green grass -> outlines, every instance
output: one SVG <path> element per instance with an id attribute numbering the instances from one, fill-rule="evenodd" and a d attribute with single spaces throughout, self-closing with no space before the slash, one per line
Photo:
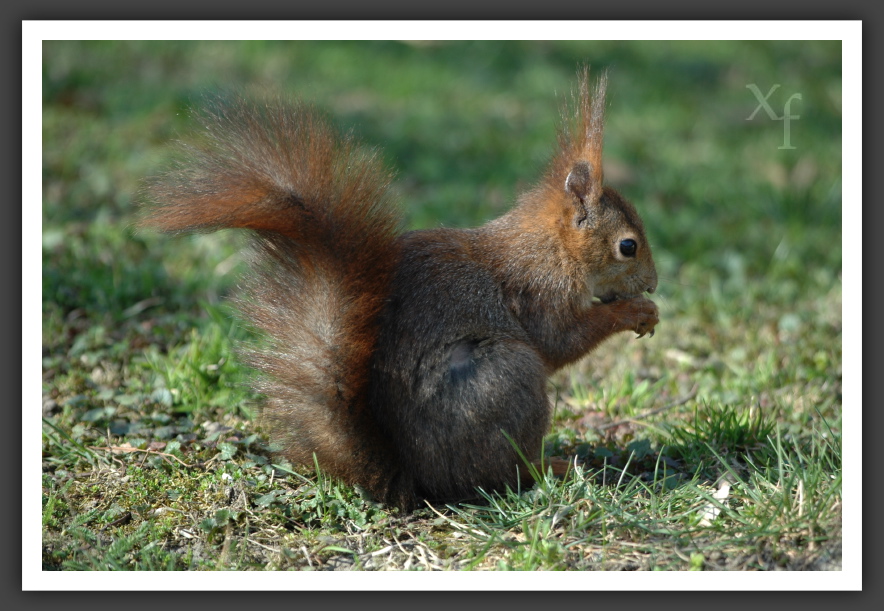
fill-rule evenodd
<path id="1" fill-rule="evenodd" d="M 841 43 L 803 42 L 545 42 L 410 44 L 395 42 L 45 42 L 43 47 L 42 358 L 43 383 L 42 564 L 44 570 L 324 570 L 328 569 L 497 570 L 712 570 L 840 569 L 842 537 Z M 233 347 L 251 333 L 225 301 L 245 267 L 239 253 L 241 237 L 230 233 L 174 238 L 133 230 L 140 182 L 167 160 L 169 141 L 189 129 L 186 107 L 206 90 L 230 87 L 294 92 L 322 106 L 342 129 L 351 129 L 399 171 L 396 192 L 410 227 L 475 225 L 500 214 L 537 178 L 553 144 L 558 108 L 581 61 L 610 71 L 605 175 L 642 213 L 658 266 L 661 322 L 653 339 L 618 336 L 549 383 L 556 411 L 546 453 L 577 458 L 577 467 L 563 480 L 545 479 L 533 489 L 481 495 L 477 501 L 401 515 L 316 472 L 280 463 L 253 420 L 257 399 Z M 782 150 L 783 125 L 763 115 L 745 121 L 758 104 L 745 85 L 783 85 L 769 100 L 776 110 L 793 91 L 803 94 L 790 129 L 794 150 Z"/>

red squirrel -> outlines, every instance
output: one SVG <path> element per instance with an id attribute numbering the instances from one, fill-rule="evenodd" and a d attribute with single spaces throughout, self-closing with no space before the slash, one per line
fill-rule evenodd
<path id="1" fill-rule="evenodd" d="M 552 410 L 546 387 L 548 375 L 587 354 L 609 336 L 624 331 L 653 335 L 659 309 L 642 294 L 656 291 L 657 275 L 643 224 L 633 205 L 602 181 L 602 149 L 606 78 L 603 73 L 591 93 L 587 68 L 580 71 L 573 109 L 564 113 L 555 154 L 538 184 L 520 196 L 512 210 L 478 228 L 400 231 L 401 218 L 387 188 L 392 178 L 373 153 L 359 147 L 349 135 L 340 136 L 316 110 L 302 103 L 215 100 L 200 115 L 203 130 L 194 144 L 184 145 L 178 165 L 149 182 L 146 224 L 171 233 L 244 227 L 253 235 L 252 267 L 238 301 L 243 317 L 266 335 L 267 345 L 242 349 L 246 362 L 260 372 L 255 386 L 266 398 L 261 415 L 282 455 L 298 465 L 317 465 L 336 478 L 362 487 L 378 500 L 410 511 L 425 500 L 474 498 L 476 489 L 498 490 L 533 481 L 520 454 L 539 465 Z"/>

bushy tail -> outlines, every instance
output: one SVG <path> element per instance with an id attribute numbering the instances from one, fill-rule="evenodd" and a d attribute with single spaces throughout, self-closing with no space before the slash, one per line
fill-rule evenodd
<path id="1" fill-rule="evenodd" d="M 267 396 L 263 417 L 282 453 L 295 463 L 312 465 L 314 453 L 322 469 L 349 482 L 362 485 L 381 499 L 405 502 L 392 487 L 398 471 L 388 444 L 378 432 L 366 402 L 370 359 L 376 344 L 378 315 L 387 297 L 397 254 L 395 239 L 400 219 L 387 193 L 391 176 L 373 154 L 357 147 L 350 136 L 340 136 L 315 110 L 303 104 L 214 99 L 199 116 L 201 129 L 194 144 L 184 144 L 177 165 L 148 184 L 150 204 L 144 223 L 171 232 L 240 228 L 253 230 L 256 239 L 251 271 L 239 302 L 245 317 L 267 335 L 269 346 L 245 351 L 247 361 L 263 373 L 257 388 Z"/>

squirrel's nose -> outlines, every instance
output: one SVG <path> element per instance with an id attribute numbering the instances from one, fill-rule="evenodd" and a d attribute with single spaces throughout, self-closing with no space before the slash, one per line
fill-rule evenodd
<path id="1" fill-rule="evenodd" d="M 657 277 L 656 270 L 653 270 L 646 279 L 648 282 L 647 286 L 646 291 L 650 294 L 654 293 L 657 287 L 658 281 Z"/>

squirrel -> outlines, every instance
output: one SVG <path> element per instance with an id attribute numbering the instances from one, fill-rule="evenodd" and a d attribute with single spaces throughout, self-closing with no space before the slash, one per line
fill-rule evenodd
<path id="1" fill-rule="evenodd" d="M 237 300 L 242 316 L 266 336 L 265 346 L 240 349 L 245 361 L 259 373 L 254 388 L 265 396 L 261 416 L 281 454 L 295 464 L 314 465 L 392 507 L 413 511 L 424 500 L 474 499 L 478 488 L 489 491 L 533 483 L 527 462 L 541 465 L 542 445 L 553 411 L 545 388 L 550 374 L 587 354 L 608 337 L 624 331 L 653 336 L 659 308 L 643 294 L 655 292 L 658 277 L 641 219 L 632 204 L 602 180 L 603 121 L 607 75 L 602 73 L 591 93 L 588 67 L 580 69 L 573 107 L 564 109 L 557 147 L 544 175 L 506 214 L 477 228 L 401 231 L 402 220 L 390 192 L 391 175 L 374 151 L 359 147 L 351 133 L 340 135 L 312 105 L 280 99 L 258 103 L 240 95 L 212 100 L 200 114 L 203 137 L 183 146 L 177 165 L 148 181 L 145 224 L 172 233 L 235 228 L 249 229 L 253 239 L 251 267 Z M 556 458 L 553 471 L 561 475 L 570 463 Z"/>

